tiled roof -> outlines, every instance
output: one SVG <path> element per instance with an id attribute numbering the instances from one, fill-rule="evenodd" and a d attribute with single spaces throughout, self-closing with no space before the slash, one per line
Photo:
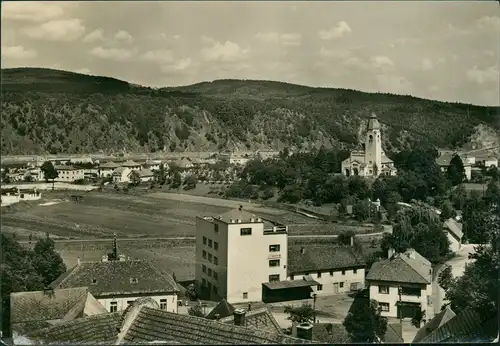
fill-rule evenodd
<path id="1" fill-rule="evenodd" d="M 454 155 L 453 153 L 444 153 L 437 158 L 436 159 L 436 163 L 441 166 L 447 166 L 449 165 L 451 160 Z"/>
<path id="2" fill-rule="evenodd" d="M 498 319 L 496 318 L 485 323 L 481 316 L 471 308 L 466 308 L 454 317 L 421 340 L 422 343 L 440 343 L 445 342 L 449 343 L 470 342 L 491 342 L 498 334 Z"/>
<path id="3" fill-rule="evenodd" d="M 57 289 L 51 292 L 47 291 L 39 291 L 11 293 L 10 299 L 11 303 L 11 324 L 36 321 L 43 321 L 61 319 L 76 305 L 82 304 L 82 312 L 87 298 L 88 291 L 87 287 L 74 287 L 76 288 Z"/>
<path id="4" fill-rule="evenodd" d="M 313 325 L 313 340 L 329 344 L 341 344 L 352 343 L 348 333 L 345 328 L 341 323 L 318 323 Z M 395 323 L 393 324 L 388 324 L 384 339 L 384 343 L 404 343 L 402 336 L 401 327 L 399 323 Z"/>
<path id="5" fill-rule="evenodd" d="M 216 319 L 216 314 L 221 319 L 232 315 L 235 309 L 235 308 L 224 299 L 223 299 L 212 309 L 206 317 L 208 319 L 212 319 L 212 320 Z"/>
<path id="6" fill-rule="evenodd" d="M 175 163 L 178 167 L 183 168 L 185 168 L 192 165 L 192 162 L 189 160 L 185 158 L 182 158 L 182 159 L 175 161 Z"/>
<path id="7" fill-rule="evenodd" d="M 423 277 L 428 280 L 432 282 L 432 266 L 431 262 L 421 255 L 415 250 L 410 248 L 410 249 L 406 250 L 401 257 L 408 264 Z"/>
<path id="8" fill-rule="evenodd" d="M 119 167 L 119 165 L 112 161 L 110 161 L 99 165 L 99 168 L 109 168 L 107 169 L 115 168 Z"/>
<path id="9" fill-rule="evenodd" d="M 106 313 L 78 319 L 72 321 L 42 329 L 36 331 L 27 335 L 29 339 L 42 343 L 46 345 L 63 344 L 113 344 L 116 339 L 121 313 Z"/>
<path id="10" fill-rule="evenodd" d="M 139 176 L 142 177 L 150 177 L 154 176 L 153 172 L 149 169 L 144 169 L 139 171 Z"/>
<path id="11" fill-rule="evenodd" d="M 426 337 L 430 334 L 435 330 L 443 325 L 456 316 L 449 306 L 448 306 L 439 313 L 432 319 L 423 326 L 423 327 L 419 329 L 414 339 L 413 338 L 413 343 L 418 342 Z"/>
<path id="12" fill-rule="evenodd" d="M 82 262 L 69 270 L 49 285 L 54 288 L 62 288 L 79 287 L 87 285 L 91 294 L 97 297 L 105 295 L 122 294 L 148 293 L 163 292 L 178 292 L 177 284 L 169 274 L 158 269 L 148 261 L 136 260 L 129 260 L 127 261 L 87 262 Z"/>
<path id="13" fill-rule="evenodd" d="M 131 160 L 128 160 L 122 163 L 121 164 L 122 167 L 133 167 L 140 166 L 140 164 Z"/>
<path id="14" fill-rule="evenodd" d="M 147 307 L 143 307 L 128 330 L 123 340 L 125 344 L 134 343 L 144 343 L 152 341 L 175 341 L 185 344 L 193 345 L 194 344 L 216 345 L 229 344 L 278 344 L 305 343 L 305 340 L 290 337 L 280 334 L 268 333 L 268 332 L 227 324 L 198 317 L 174 313 Z"/>
<path id="15" fill-rule="evenodd" d="M 54 168 L 58 171 L 71 171 L 79 169 L 71 165 L 55 165 Z"/>
<path id="16" fill-rule="evenodd" d="M 267 306 L 263 308 L 249 311 L 246 312 L 245 319 L 245 327 L 263 331 L 270 333 L 282 334 L 282 330 L 278 323 Z M 220 320 L 220 322 L 230 324 L 234 324 L 234 315 L 232 315 L 227 317 Z"/>
<path id="17" fill-rule="evenodd" d="M 410 261 L 403 255 L 399 255 L 394 258 L 389 260 L 384 260 L 373 263 L 365 280 L 380 281 L 386 281 L 408 283 L 428 284 L 431 282 L 430 278 L 425 277 L 409 263 Z"/>
<path id="18" fill-rule="evenodd" d="M 121 175 L 126 169 L 126 167 L 120 167 L 116 168 L 113 172 L 113 175 Z"/>
<path id="19" fill-rule="evenodd" d="M 350 246 L 341 246 L 334 244 L 315 244 L 311 246 L 305 245 L 300 246 L 296 245 L 288 247 L 288 267 L 287 269 L 289 274 L 311 271 L 328 270 L 333 269 L 337 270 L 346 268 L 359 267 L 365 267 L 365 262 L 362 256 L 355 252 L 355 250 Z M 304 253 L 301 253 L 301 248 L 304 248 Z"/>
<path id="20" fill-rule="evenodd" d="M 452 218 L 448 218 L 450 219 L 445 220 L 443 224 L 443 227 L 447 229 L 452 233 L 459 239 L 463 238 L 462 224 L 458 222 L 454 219 Z"/>

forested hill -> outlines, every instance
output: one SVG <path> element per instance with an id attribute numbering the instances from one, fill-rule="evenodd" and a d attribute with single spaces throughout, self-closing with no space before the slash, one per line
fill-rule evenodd
<path id="1" fill-rule="evenodd" d="M 312 147 L 341 145 L 351 147 L 358 144 L 368 116 L 373 112 L 377 114 L 384 129 L 386 150 L 397 150 L 423 141 L 441 147 L 456 147 L 466 143 L 479 125 L 496 134 L 500 132 L 499 109 L 426 100 L 413 97 L 384 94 L 373 94 L 341 89 L 315 88 L 277 82 L 240 80 L 221 80 L 182 87 L 155 89 L 135 85 L 112 78 L 86 75 L 63 71 L 35 68 L 2 69 L 1 154 L 81 153 L 102 151 L 152 152 L 161 150 L 174 151 L 208 151 L 224 149 L 276 149 L 284 146 L 307 149 Z"/>

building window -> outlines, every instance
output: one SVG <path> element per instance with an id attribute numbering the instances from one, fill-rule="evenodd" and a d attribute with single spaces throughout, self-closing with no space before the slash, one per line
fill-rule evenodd
<path id="1" fill-rule="evenodd" d="M 342 288 L 344 287 L 344 282 L 340 282 L 339 284 L 341 289 Z"/>
<path id="2" fill-rule="evenodd" d="M 213 292 L 216 294 L 218 294 L 218 291 L 216 286 L 213 286 Z"/>
<path id="3" fill-rule="evenodd" d="M 402 287 L 401 290 L 401 294 L 404 295 L 412 296 L 416 296 L 420 297 L 421 293 L 421 289 L 420 288 Z"/>
<path id="4" fill-rule="evenodd" d="M 346 271 L 345 273 L 345 270 L 342 270 L 341 274 L 342 272 L 342 275 L 345 275 Z"/>
<path id="5" fill-rule="evenodd" d="M 202 287 L 205 287 L 206 285 L 206 281 L 203 277 L 202 282 Z"/>
<path id="6" fill-rule="evenodd" d="M 324 286 L 320 284 L 318 285 L 317 286 L 317 291 L 322 291 L 323 287 Z"/>
<path id="7" fill-rule="evenodd" d="M 317 272 L 317 278 L 321 278 L 322 273 L 321 272 Z"/>
<path id="8" fill-rule="evenodd" d="M 219 232 L 219 225 L 215 223 L 214 224 L 214 232 L 217 233 Z"/>
<path id="9" fill-rule="evenodd" d="M 92 281 L 92 285 L 96 285 L 97 283 L 97 279 L 93 278 Z"/>
<path id="10" fill-rule="evenodd" d="M 290 280 L 294 280 L 294 275 L 290 275 Z"/>
<path id="11" fill-rule="evenodd" d="M 381 309 L 381 311 L 388 312 L 390 308 L 390 304 L 388 303 L 379 303 L 379 305 Z"/>
<path id="12" fill-rule="evenodd" d="M 271 274 L 273 275 L 269 275 L 269 282 L 275 281 L 279 281 L 280 279 L 280 275 L 278 274 Z"/>
<path id="13" fill-rule="evenodd" d="M 215 250 L 218 250 L 218 242 L 215 242 L 215 240 L 213 245 L 215 246 L 213 246 Z"/>
<path id="14" fill-rule="evenodd" d="M 206 273 L 207 269 L 208 268 L 204 265 L 202 265 L 202 269 L 203 273 Z"/>
<path id="15" fill-rule="evenodd" d="M 203 249 L 202 255 L 205 260 L 207 257 L 207 252 L 204 250 Z"/>
<path id="16" fill-rule="evenodd" d="M 214 257 L 214 264 L 217 265 L 218 265 L 218 259 L 215 255 Z"/>
<path id="17" fill-rule="evenodd" d="M 331 275 L 329 276 L 334 276 L 334 271 L 332 270 L 330 270 L 329 274 Z"/>
<path id="18" fill-rule="evenodd" d="M 280 265 L 280 260 L 269 260 L 269 267 L 279 267 Z"/>
<path id="19" fill-rule="evenodd" d="M 248 299 L 248 292 L 243 292 L 243 299 Z"/>
<path id="20" fill-rule="evenodd" d="M 207 243 L 207 238 L 205 237 L 203 237 L 203 245 L 206 245 Z"/>
<path id="21" fill-rule="evenodd" d="M 379 293 L 382 294 L 389 294 L 389 286 L 387 286 L 379 285 Z"/>
<path id="22" fill-rule="evenodd" d="M 212 254 L 208 253 L 208 259 L 211 263 L 212 262 L 212 258 L 213 258 Z"/>
<path id="23" fill-rule="evenodd" d="M 127 305 L 129 306 L 133 304 L 134 302 L 132 299 L 131 301 L 127 301 Z"/>
<path id="24" fill-rule="evenodd" d="M 357 274 L 357 269 L 353 269 L 353 274 Z"/>
<path id="25" fill-rule="evenodd" d="M 110 305 L 110 311 L 111 313 L 116 312 L 117 312 L 117 302 L 111 302 Z"/>
<path id="26" fill-rule="evenodd" d="M 208 276 L 210 276 L 211 278 L 212 274 L 212 269 L 210 268 L 208 268 L 208 274 L 207 272 Z"/>
<path id="27" fill-rule="evenodd" d="M 167 299 L 160 299 L 160 309 L 163 310 L 167 310 Z"/>
<path id="28" fill-rule="evenodd" d="M 208 239 L 208 246 L 211 247 L 212 247 L 212 240 L 210 239 Z"/>
<path id="29" fill-rule="evenodd" d="M 218 280 L 218 273 L 214 271 L 213 272 L 213 278 L 216 280 Z"/>
<path id="30" fill-rule="evenodd" d="M 240 235 L 242 236 L 251 235 L 252 233 L 252 229 L 250 228 L 241 228 L 240 231 Z"/>
<path id="31" fill-rule="evenodd" d="M 211 291 L 212 287 L 212 286 L 211 282 L 207 282 L 207 287 L 208 291 Z"/>
<path id="32" fill-rule="evenodd" d="M 274 245 L 269 245 L 269 252 L 279 252 L 280 250 L 280 245 L 278 244 Z"/>

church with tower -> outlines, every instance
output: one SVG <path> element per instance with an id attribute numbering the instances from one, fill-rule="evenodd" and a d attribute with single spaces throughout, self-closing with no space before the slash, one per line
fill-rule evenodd
<path id="1" fill-rule="evenodd" d="M 388 158 L 382 148 L 381 127 L 379 122 L 375 114 L 372 114 L 369 119 L 365 137 L 364 150 L 360 150 L 352 151 L 349 158 L 348 158 L 342 162 L 342 174 L 347 176 L 356 175 L 366 177 L 372 177 L 376 178 L 380 175 L 396 175 L 397 171 L 392 160 Z"/>

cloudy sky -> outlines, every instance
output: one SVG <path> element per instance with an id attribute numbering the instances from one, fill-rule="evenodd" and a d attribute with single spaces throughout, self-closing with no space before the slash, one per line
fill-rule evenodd
<path id="1" fill-rule="evenodd" d="M 224 78 L 277 80 L 306 85 L 336 87 L 414 95 L 427 98 L 487 105 L 499 105 L 500 7 L 496 1 L 449 2 L 411 1 L 387 2 L 207 2 L 39 2 L 1 2 L 1 45 L 2 68 L 26 66 L 47 67 L 113 77 L 148 86 L 174 86 Z"/>

